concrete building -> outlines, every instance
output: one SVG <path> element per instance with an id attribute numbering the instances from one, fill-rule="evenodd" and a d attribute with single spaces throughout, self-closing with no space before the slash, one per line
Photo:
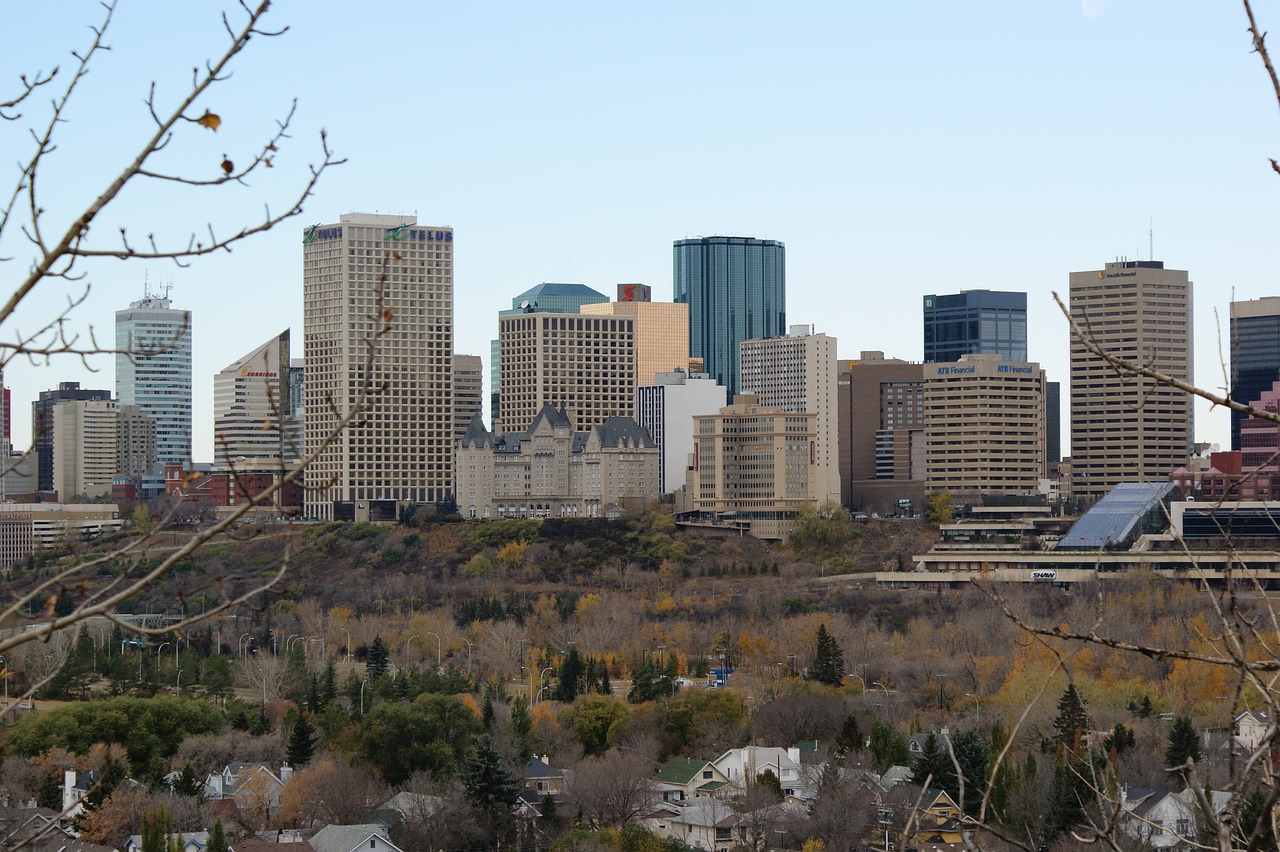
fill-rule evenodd
<path id="1" fill-rule="evenodd" d="M 686 473 L 694 448 L 694 416 L 701 414 L 713 414 L 723 407 L 725 389 L 707 374 L 691 374 L 683 370 L 657 373 L 653 384 L 641 384 L 636 393 L 636 422 L 649 433 L 660 448 L 659 476 L 661 494 L 669 494 L 685 486 Z"/>
<path id="2" fill-rule="evenodd" d="M 70 541 L 91 538 L 120 529 L 123 525 L 117 505 L 111 504 L 74 504 L 49 502 L 45 503 L 9 503 L 0 508 L 0 566 L 7 567 L 35 550 L 58 548 Z"/>
<path id="3" fill-rule="evenodd" d="M 839 464 L 839 418 L 836 338 L 823 333 L 815 333 L 809 325 L 791 325 L 786 336 L 743 341 L 740 345 L 740 381 L 744 394 L 753 394 L 760 405 L 776 407 L 788 412 L 814 414 L 817 433 L 814 449 L 814 465 L 817 469 L 817 497 L 820 502 L 841 502 L 842 494 Z"/>
<path id="4" fill-rule="evenodd" d="M 886 357 L 881 351 L 863 351 L 858 359 L 838 361 L 839 453 L 843 505 L 870 514 L 918 513 L 924 494 L 924 368 L 922 364 Z"/>
<path id="5" fill-rule="evenodd" d="M 138 480 L 152 470 L 157 463 L 156 422 L 137 405 L 117 406 L 117 452 L 116 475 Z"/>
<path id="6" fill-rule="evenodd" d="M 498 422 L 504 432 L 527 430 L 545 406 L 550 405 L 564 411 L 575 431 L 584 431 L 603 423 L 608 417 L 633 417 L 635 400 L 635 321 L 632 317 L 538 312 L 501 316 L 499 334 L 502 389 Z"/>
<path id="7" fill-rule="evenodd" d="M 481 356 L 455 354 L 452 361 L 453 377 L 453 415 L 455 444 L 462 438 L 474 417 L 481 414 L 484 410 L 483 387 L 483 368 Z"/>
<path id="8" fill-rule="evenodd" d="M 1230 322 L 1231 400 L 1247 405 L 1272 389 L 1274 383 L 1280 380 L 1280 297 L 1273 296 L 1252 300 L 1230 302 Z M 1231 450 L 1242 450 L 1240 427 L 1245 415 L 1239 412 L 1231 411 Z"/>
<path id="9" fill-rule="evenodd" d="M 95 499 L 109 495 L 118 460 L 117 425 L 117 406 L 114 400 L 78 400 L 64 402 L 54 408 L 53 434 L 54 468 L 54 486 L 62 500 L 69 502 L 79 496 Z"/>
<path id="10" fill-rule="evenodd" d="M 116 370 L 116 398 L 120 405 L 136 405 L 155 421 L 157 457 L 160 462 L 190 462 L 192 450 L 192 320 L 190 312 L 172 308 L 170 298 L 149 295 L 115 314 Z"/>
<path id="11" fill-rule="evenodd" d="M 37 400 L 32 402 L 32 448 L 36 464 L 36 481 L 25 490 L 29 492 L 50 492 L 54 490 L 53 479 L 53 466 L 54 460 L 53 437 L 54 408 L 64 402 L 74 400 L 108 400 L 112 398 L 111 391 L 98 389 L 82 389 L 79 382 L 61 382 L 57 389 L 40 392 Z"/>
<path id="12" fill-rule="evenodd" d="M 354 213 L 342 215 L 337 223 L 312 227 L 303 232 L 304 342 L 305 370 L 304 407 L 305 454 L 320 453 L 306 473 L 306 515 L 327 519 L 394 518 L 398 504 L 435 502 L 453 492 L 453 400 L 452 396 L 454 232 L 451 228 L 419 225 L 412 217 Z M 349 426 L 340 439 L 321 447 L 363 388 L 382 388 L 387 390 L 374 393 L 359 425 Z M 382 311 L 390 311 L 395 319 L 378 339 L 378 356 L 368 363 L 367 341 L 382 329 Z"/>
<path id="13" fill-rule="evenodd" d="M 1148 379 L 1119 375 L 1105 360 L 1089 352 L 1082 341 L 1071 338 L 1071 429 L 1072 493 L 1087 500 L 1098 498 L 1120 481 L 1163 481 L 1168 472 L 1186 463 L 1193 448 L 1193 409 L 1191 397 L 1184 392 Z M 1070 315 L 1083 328 L 1088 329 L 1095 343 L 1114 356 L 1151 367 L 1174 378 L 1193 383 L 1192 285 L 1186 271 L 1166 269 L 1161 261 L 1118 261 L 1105 264 L 1104 269 L 1070 273 Z"/>
<path id="14" fill-rule="evenodd" d="M 584 305 L 609 302 L 607 296 L 585 285 L 573 283 L 543 282 L 511 299 L 511 308 L 499 312 L 499 323 L 503 317 L 529 313 L 558 313 L 565 314 L 578 313 Z M 495 432 L 507 427 L 500 425 L 501 371 L 500 341 L 495 339 L 491 341 L 490 384 L 490 419 Z"/>
<path id="15" fill-rule="evenodd" d="M 925 364 L 925 469 L 927 491 L 949 490 L 958 502 L 975 502 L 989 494 L 1036 494 L 1045 475 L 1045 433 L 1046 423 L 1045 376 L 1037 363 L 1009 363 L 994 355 L 966 355 L 953 364 Z"/>
<path id="16" fill-rule="evenodd" d="M 744 237 L 714 236 L 675 241 L 674 246 L 673 281 L 673 301 L 689 305 L 689 344 L 691 357 L 704 359 L 702 369 L 726 388 L 728 401 L 739 392 L 739 346 L 742 341 L 781 336 L 786 333 L 786 296 L 785 247 L 783 242 Z"/>
<path id="17" fill-rule="evenodd" d="M 649 434 L 630 418 L 612 417 L 586 430 L 576 430 L 566 413 L 547 403 L 525 431 L 497 436 L 485 429 L 480 417 L 475 418 L 457 449 L 457 499 L 460 511 L 466 518 L 494 518 L 601 517 L 617 510 L 639 514 L 658 494 L 658 447 Z"/>
<path id="18" fill-rule="evenodd" d="M 816 506 L 819 500 L 815 447 L 818 436 L 816 414 L 786 412 L 779 408 L 761 405 L 753 395 L 740 395 L 717 413 L 694 417 L 694 464 L 687 476 L 687 489 L 692 498 L 694 520 L 731 524 L 761 539 L 783 539 L 791 532 L 796 514 L 803 508 Z"/>
<path id="19" fill-rule="evenodd" d="M 636 346 L 636 385 L 654 385 L 658 374 L 689 369 L 689 306 L 685 304 L 649 301 L 650 288 L 635 284 L 620 284 L 618 301 L 582 305 L 580 313 L 594 315 L 628 316 L 634 319 Z"/>
<path id="20" fill-rule="evenodd" d="M 965 354 L 995 354 L 1011 362 L 1027 361 L 1027 293 L 983 290 L 966 290 L 957 294 L 925 296 L 923 305 L 924 361 L 928 363 L 958 361 Z"/>
<path id="21" fill-rule="evenodd" d="M 286 329 L 235 361 L 213 376 L 214 396 L 213 425 L 215 463 L 233 463 L 238 459 L 281 459 L 289 465 L 301 458 L 302 446 L 292 442 L 298 437 L 297 414 L 291 407 L 293 399 L 290 386 L 291 364 L 291 333 Z"/>

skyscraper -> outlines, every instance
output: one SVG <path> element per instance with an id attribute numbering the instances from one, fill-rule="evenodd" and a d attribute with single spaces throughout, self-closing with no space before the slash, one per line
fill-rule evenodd
<path id="1" fill-rule="evenodd" d="M 483 412 L 483 368 L 480 356 L 456 354 L 453 357 L 453 398 L 454 440 L 459 442 L 465 434 L 473 418 Z"/>
<path id="2" fill-rule="evenodd" d="M 703 359 L 703 370 L 725 387 L 728 401 L 739 392 L 739 346 L 742 341 L 782 336 L 786 333 L 785 245 L 779 241 L 740 237 L 714 236 L 675 241 L 674 246 L 673 281 L 674 302 L 689 304 L 689 345 L 691 357 Z"/>
<path id="3" fill-rule="evenodd" d="M 819 503 L 841 501 L 841 481 L 839 465 L 838 388 L 836 350 L 836 339 L 823 333 L 813 333 L 809 325 L 792 325 L 787 336 L 743 341 L 740 345 L 740 382 L 744 394 L 753 394 L 760 405 L 775 407 L 787 412 L 813 414 L 817 436 L 811 451 L 811 463 L 816 469 L 816 497 Z"/>
<path id="4" fill-rule="evenodd" d="M 723 405 L 725 390 L 706 374 L 690 374 L 683 370 L 659 373 L 652 384 L 642 384 L 637 388 L 635 421 L 648 431 L 660 448 L 659 473 L 659 486 L 664 494 L 675 492 L 685 484 L 685 471 L 694 448 L 693 423 L 695 415 L 716 413 Z"/>
<path id="5" fill-rule="evenodd" d="M 54 445 L 54 484 L 62 503 L 71 503 L 75 497 L 99 498 L 110 494 L 118 460 L 117 435 L 117 406 L 114 400 L 72 400 L 54 407 L 53 441 Z"/>
<path id="6" fill-rule="evenodd" d="M 36 478 L 34 482 L 28 482 L 22 491 L 54 491 L 54 447 L 53 432 L 55 407 L 65 401 L 78 400 L 108 400 L 112 398 L 110 390 L 92 389 L 81 389 L 79 382 L 61 382 L 56 390 L 41 391 L 37 400 L 32 402 L 32 448 L 36 456 Z"/>
<path id="7" fill-rule="evenodd" d="M 1071 456 L 1074 493 L 1088 499 L 1102 496 L 1116 483 L 1138 481 L 1162 482 L 1190 457 L 1194 436 L 1192 399 L 1187 393 L 1145 378 L 1122 375 L 1073 336 L 1071 343 Z M 1105 264 L 1104 269 L 1070 273 L 1070 315 L 1103 350 L 1131 362 L 1144 364 L 1176 379 L 1194 383 L 1192 340 L 1192 285 L 1186 271 L 1165 269 L 1161 261 L 1119 261 Z"/>
<path id="8" fill-rule="evenodd" d="M 452 493 L 453 426 L 452 395 L 454 234 L 451 228 L 418 225 L 412 217 L 353 213 L 342 215 L 337 223 L 310 227 L 303 232 L 305 453 L 320 453 L 306 473 L 306 515 L 328 519 L 394 518 L 398 504 L 435 502 Z M 372 393 L 368 410 L 338 438 L 320 449 L 338 427 L 338 419 L 366 388 Z M 386 317 L 390 329 L 379 332 Z"/>
<path id="9" fill-rule="evenodd" d="M 1263 393 L 1271 390 L 1274 382 L 1280 381 L 1280 297 L 1273 296 L 1252 300 L 1230 302 L 1230 320 L 1231 400 L 1248 405 L 1261 398 Z M 1231 449 L 1241 450 L 1241 422 L 1244 418 L 1243 414 L 1233 411 L 1231 415 Z"/>
<path id="10" fill-rule="evenodd" d="M 965 354 L 994 354 L 1012 362 L 1024 362 L 1027 358 L 1027 293 L 980 290 L 967 290 L 957 294 L 925 296 L 923 305 L 924 359 L 926 363 L 958 361 Z"/>
<path id="11" fill-rule="evenodd" d="M 290 378 L 290 331 L 286 329 L 229 365 L 214 376 L 214 401 L 213 424 L 215 462 L 233 462 L 239 459 L 280 459 L 287 463 L 296 462 L 303 448 L 291 442 L 298 430 L 290 431 L 289 426 L 296 422 L 296 413 L 291 409 Z"/>
<path id="12" fill-rule="evenodd" d="M 669 302 L 654 302 L 649 299 L 649 288 L 634 284 L 618 285 L 619 297 L 617 301 L 582 305 L 579 310 L 582 314 L 628 316 L 635 319 L 637 385 L 654 384 L 657 374 L 689 369 L 689 338 L 688 305 Z"/>
<path id="13" fill-rule="evenodd" d="M 148 295 L 144 299 L 131 303 L 129 308 L 116 312 L 116 396 L 120 405 L 135 405 L 156 421 L 156 448 L 158 462 L 190 462 L 192 452 L 192 321 L 190 312 L 173 309 L 169 298 Z"/>
<path id="14" fill-rule="evenodd" d="M 918 509 L 924 495 L 924 369 L 921 363 L 888 358 L 880 351 L 863 351 L 857 360 L 840 361 L 838 369 L 839 398 L 840 462 L 844 505 L 866 512 L 895 513 L 910 506 L 913 511 Z"/>

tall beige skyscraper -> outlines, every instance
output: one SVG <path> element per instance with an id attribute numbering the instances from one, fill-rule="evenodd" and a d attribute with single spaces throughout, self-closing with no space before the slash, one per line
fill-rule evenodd
<path id="1" fill-rule="evenodd" d="M 480 356 L 461 354 L 454 354 L 453 362 L 454 441 L 460 441 L 465 434 L 473 418 L 483 412 L 483 366 Z"/>
<path id="2" fill-rule="evenodd" d="M 689 304 L 649 301 L 650 288 L 637 284 L 620 284 L 618 288 L 618 301 L 583 305 L 578 309 L 582 314 L 628 316 L 634 319 L 636 347 L 636 379 L 638 385 L 651 385 L 656 383 L 657 374 L 689 369 Z"/>
<path id="3" fill-rule="evenodd" d="M 214 375 L 214 444 L 215 462 L 234 462 L 238 459 L 281 459 L 287 463 L 296 462 L 303 450 L 289 439 L 297 433 L 286 428 L 293 418 L 289 388 L 291 335 L 287 328 Z"/>
<path id="4" fill-rule="evenodd" d="M 81 495 L 93 499 L 110 494 L 118 459 L 117 434 L 117 403 L 112 400 L 74 400 L 61 403 L 53 409 L 54 485 L 62 503 L 73 502 L 72 498 Z"/>
<path id="5" fill-rule="evenodd" d="M 339 412 L 350 409 L 362 387 L 375 391 L 367 414 L 323 450 L 306 475 L 305 514 L 325 519 L 394 518 L 398 504 L 434 502 L 452 493 L 453 421 L 452 391 L 454 234 L 452 228 L 418 225 L 413 217 L 344 213 L 337 223 L 310 227 L 302 233 L 304 269 L 305 450 L 309 456 L 334 430 Z M 385 316 L 390 318 L 390 330 L 375 339 Z M 370 362 L 369 343 L 376 349 Z"/>
<path id="6" fill-rule="evenodd" d="M 504 316 L 499 319 L 499 348 L 501 383 L 499 421 L 503 432 L 526 431 L 544 405 L 551 404 L 565 413 L 574 431 L 588 431 L 613 416 L 634 417 L 636 355 L 633 317 L 539 312 Z"/>
<path id="7" fill-rule="evenodd" d="M 1166 481 L 1170 472 L 1188 460 L 1194 440 L 1192 399 L 1186 393 L 1148 379 L 1123 376 L 1073 337 L 1071 344 L 1071 453 L 1074 493 L 1089 499 L 1100 497 L 1119 481 Z M 1186 271 L 1166 269 L 1160 261 L 1114 261 L 1097 270 L 1070 273 L 1070 314 L 1101 348 L 1121 358 L 1150 366 L 1174 378 L 1193 383 L 1192 286 Z"/>
<path id="8" fill-rule="evenodd" d="M 743 394 L 754 395 L 759 405 L 778 408 L 785 412 L 814 414 L 817 437 L 812 451 L 817 480 L 816 500 L 820 503 L 829 501 L 840 503 L 838 368 L 836 357 L 836 339 L 823 333 L 814 333 L 809 325 L 791 325 L 785 337 L 741 341 L 739 379 Z"/>

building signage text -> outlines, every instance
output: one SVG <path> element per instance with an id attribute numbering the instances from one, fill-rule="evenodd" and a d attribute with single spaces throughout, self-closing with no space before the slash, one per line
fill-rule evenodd
<path id="1" fill-rule="evenodd" d="M 453 238 L 453 233 L 439 230 L 410 229 L 407 223 L 394 228 L 388 228 L 383 240 L 403 241 L 407 239 L 411 241 L 438 241 L 451 242 Z"/>
<path id="2" fill-rule="evenodd" d="M 305 233 L 302 241 L 304 244 L 313 242 L 319 240 L 327 240 L 341 238 L 342 234 L 342 227 L 320 228 L 318 224 L 310 227 Z"/>
<path id="3" fill-rule="evenodd" d="M 997 366 L 997 372 L 1002 373 L 1027 374 L 1031 374 L 1033 371 L 1031 366 L 1019 366 L 1003 364 Z"/>
<path id="4" fill-rule="evenodd" d="M 967 366 L 959 366 L 949 367 L 945 366 L 937 368 L 937 375 L 953 375 L 974 374 L 976 371 L 976 367 L 972 365 Z"/>

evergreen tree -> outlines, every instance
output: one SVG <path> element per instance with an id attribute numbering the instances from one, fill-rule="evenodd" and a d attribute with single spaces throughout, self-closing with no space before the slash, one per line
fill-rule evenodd
<path id="1" fill-rule="evenodd" d="M 1104 738 L 1103 743 L 1104 750 L 1109 753 L 1114 749 L 1117 757 L 1123 756 L 1125 752 L 1136 746 L 1136 738 L 1133 729 L 1117 722 L 1113 730 Z"/>
<path id="2" fill-rule="evenodd" d="M 518 746 L 522 761 L 527 764 L 533 754 L 532 743 L 532 720 L 529 712 L 527 700 L 522 696 L 517 696 L 513 701 L 509 726 Z"/>
<path id="3" fill-rule="evenodd" d="M 142 837 L 141 852 L 170 852 L 174 845 L 171 841 L 172 825 L 168 812 L 165 808 L 161 807 L 144 818 Z"/>
<path id="4" fill-rule="evenodd" d="M 490 819 L 509 821 L 520 790 L 520 783 L 503 768 L 500 755 L 494 746 L 490 734 L 485 733 L 477 740 L 473 753 L 464 761 L 458 773 L 466 799 L 477 812 Z"/>
<path id="5" fill-rule="evenodd" d="M 410 697 L 410 682 L 405 672 L 402 668 L 396 675 L 394 681 L 394 694 L 397 699 L 401 701 L 407 701 Z"/>
<path id="6" fill-rule="evenodd" d="M 58 774 L 54 772 L 50 772 L 43 777 L 37 793 L 36 802 L 38 807 L 60 812 L 62 808 L 62 790 L 60 786 Z"/>
<path id="7" fill-rule="evenodd" d="M 655 680 L 655 673 L 651 660 L 646 656 L 638 670 L 633 673 L 632 686 L 627 696 L 627 701 L 634 704 L 642 703 L 653 700 L 659 692 Z"/>
<path id="8" fill-rule="evenodd" d="M 780 780 L 771 768 L 767 768 L 756 775 L 755 780 L 757 787 L 772 794 L 775 799 L 780 800 L 784 797 L 783 791 Z"/>
<path id="9" fill-rule="evenodd" d="M 286 758 L 290 766 L 297 769 L 307 765 L 314 756 L 316 748 L 316 733 L 314 727 L 305 714 L 300 714 L 292 730 L 286 748 Z"/>
<path id="10" fill-rule="evenodd" d="M 943 787 L 967 814 L 975 815 L 986 791 L 987 781 L 987 771 L 990 754 L 989 744 L 978 730 L 970 730 L 955 734 L 950 740 L 956 763 L 952 764 L 948 755 L 948 766 Z M 959 765 L 961 776 L 956 775 L 955 764 Z M 963 793 L 960 781 L 963 777 Z"/>
<path id="11" fill-rule="evenodd" d="M 1058 702 L 1058 714 L 1053 723 L 1059 742 L 1072 749 L 1076 747 L 1079 737 L 1090 730 L 1091 726 L 1085 703 L 1079 694 L 1074 684 L 1069 684 Z"/>
<path id="12" fill-rule="evenodd" d="M 846 717 L 835 739 L 836 751 L 840 756 L 844 756 L 851 752 L 860 752 L 864 746 L 864 739 L 860 729 L 857 717 L 854 713 L 850 713 Z"/>
<path id="13" fill-rule="evenodd" d="M 1200 738 L 1190 717 L 1179 715 L 1174 717 L 1168 735 L 1168 746 L 1165 753 L 1165 762 L 1168 772 L 1174 773 L 1185 782 L 1187 771 L 1186 765 L 1188 761 L 1195 762 L 1201 760 L 1203 756 L 1200 744 Z"/>
<path id="14" fill-rule="evenodd" d="M 600 668 L 600 678 L 599 693 L 605 695 L 612 695 L 612 686 L 610 680 L 608 671 L 609 667 L 607 661 L 602 660 L 602 664 Z"/>
<path id="15" fill-rule="evenodd" d="M 1085 803 L 1089 796 L 1088 767 L 1083 759 L 1076 758 L 1058 763 L 1051 787 L 1041 847 L 1048 847 L 1054 839 L 1068 832 L 1085 818 Z"/>
<path id="16" fill-rule="evenodd" d="M 554 697 L 565 703 L 572 703 L 579 693 L 585 669 L 583 661 L 575 646 L 571 645 L 559 668 L 559 678 Z"/>
<path id="17" fill-rule="evenodd" d="M 319 679 L 315 672 L 309 672 L 307 680 L 307 691 L 306 704 L 312 713 L 319 713 L 322 709 L 320 696 Z"/>
<path id="18" fill-rule="evenodd" d="M 1154 710 L 1149 694 L 1144 694 L 1143 698 L 1138 710 L 1139 717 L 1144 718 L 1148 718 L 1153 714 Z"/>
<path id="19" fill-rule="evenodd" d="M 493 732 L 496 722 L 496 715 L 491 692 L 487 692 L 485 696 L 482 708 L 482 723 L 485 730 L 489 732 Z"/>
<path id="20" fill-rule="evenodd" d="M 387 646 L 378 634 L 368 648 L 366 655 L 366 676 L 371 683 L 387 673 L 389 666 L 389 656 Z"/>
<path id="21" fill-rule="evenodd" d="M 549 792 L 544 794 L 540 804 L 541 821 L 550 831 L 554 831 L 558 830 L 559 821 L 556 803 L 554 798 Z"/>
<path id="22" fill-rule="evenodd" d="M 892 766 L 908 764 L 911 759 L 909 746 L 906 739 L 888 722 L 878 718 L 872 725 L 868 739 L 874 769 L 882 773 Z"/>
<path id="23" fill-rule="evenodd" d="M 1263 850 L 1277 848 L 1271 822 L 1266 812 L 1267 791 L 1260 787 L 1254 787 L 1245 797 L 1240 806 L 1236 823 L 1233 832 L 1234 846 L 1241 848 L 1249 848 Z M 1248 842 L 1261 822 L 1260 842 L 1250 847 Z"/>
<path id="24" fill-rule="evenodd" d="M 815 654 L 814 661 L 809 673 L 809 678 L 817 682 L 833 686 L 840 686 L 845 674 L 843 653 L 839 645 L 826 629 L 826 624 L 820 624 L 815 637 Z"/>
<path id="25" fill-rule="evenodd" d="M 172 790 L 176 795 L 188 797 L 202 797 L 204 793 L 204 784 L 195 771 L 194 766 L 189 762 L 184 764 L 179 774 L 172 784 Z"/>
<path id="26" fill-rule="evenodd" d="M 225 834 L 220 818 L 217 818 L 211 831 L 205 848 L 205 852 L 228 852 L 227 840 Z"/>
<path id="27" fill-rule="evenodd" d="M 930 732 L 925 738 L 920 754 L 912 760 L 912 782 L 919 786 L 931 786 L 938 789 L 944 789 L 944 783 L 948 775 L 952 775 L 951 761 L 944 745 L 936 734 Z"/>
<path id="28" fill-rule="evenodd" d="M 108 759 L 101 771 L 101 775 L 97 782 L 93 785 L 83 800 L 84 809 L 83 813 L 87 813 L 93 810 L 111 794 L 121 782 L 127 778 L 128 771 L 124 762 L 120 760 Z M 59 801 L 59 810 L 61 807 L 61 801 Z"/>
<path id="29" fill-rule="evenodd" d="M 321 711 L 336 699 L 338 694 L 336 680 L 336 662 L 331 656 L 327 661 L 324 675 L 320 689 L 320 693 Z"/>
<path id="30" fill-rule="evenodd" d="M 270 721 L 265 713 L 265 708 L 260 708 L 259 712 L 249 719 L 249 723 L 248 732 L 254 736 L 262 736 L 270 732 L 271 728 Z"/>

